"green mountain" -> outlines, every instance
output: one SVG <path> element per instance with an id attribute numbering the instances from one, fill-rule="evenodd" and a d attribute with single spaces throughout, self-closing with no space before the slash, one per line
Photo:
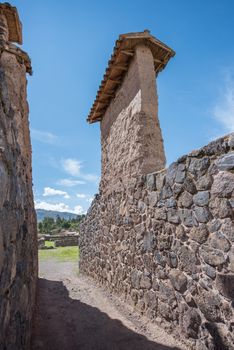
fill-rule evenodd
<path id="1" fill-rule="evenodd" d="M 63 212 L 53 211 L 41 209 L 36 209 L 37 219 L 38 222 L 42 222 L 45 217 L 49 217 L 55 219 L 57 218 L 57 216 L 66 220 L 80 218 L 82 218 L 82 215 L 79 215 L 67 212 Z"/>

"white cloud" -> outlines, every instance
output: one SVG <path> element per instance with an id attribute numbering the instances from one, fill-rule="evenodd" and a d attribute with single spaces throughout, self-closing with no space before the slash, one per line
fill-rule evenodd
<path id="1" fill-rule="evenodd" d="M 86 184 L 86 182 L 82 180 L 65 179 L 64 179 L 61 179 L 57 181 L 57 184 L 62 186 L 69 187 L 73 187 L 78 185 L 82 185 Z"/>
<path id="2" fill-rule="evenodd" d="M 78 205 L 76 207 L 75 205 L 73 212 L 76 214 L 80 215 L 85 213 L 84 208 L 83 210 L 82 206 Z"/>
<path id="3" fill-rule="evenodd" d="M 58 138 L 57 136 L 52 133 L 47 131 L 43 131 L 34 129 L 31 129 L 31 135 L 32 139 L 34 139 L 41 142 L 51 144 L 55 144 L 57 142 Z"/>
<path id="4" fill-rule="evenodd" d="M 64 203 L 51 203 L 43 201 L 37 201 L 36 199 L 35 204 L 35 209 L 40 209 L 56 211 L 61 212 L 67 212 L 77 214 L 85 214 L 85 211 L 82 206 L 78 205 L 73 208 L 73 209 Z"/>
<path id="5" fill-rule="evenodd" d="M 43 196 L 45 197 L 50 196 L 62 196 L 66 199 L 69 199 L 70 197 L 67 192 L 59 190 L 54 189 L 49 187 L 45 187 L 44 190 Z"/>
<path id="6" fill-rule="evenodd" d="M 86 198 L 86 195 L 84 194 L 77 193 L 76 197 L 77 195 L 77 198 L 81 198 L 82 199 Z"/>
<path id="7" fill-rule="evenodd" d="M 77 198 L 84 199 L 85 199 L 86 202 L 91 203 L 93 201 L 94 197 L 90 196 L 91 195 L 81 193 L 77 193 Z"/>
<path id="8" fill-rule="evenodd" d="M 82 174 L 82 176 L 81 174 L 82 178 L 88 181 L 93 182 L 98 182 L 99 178 L 97 175 L 91 174 Z"/>
<path id="9" fill-rule="evenodd" d="M 69 212 L 69 206 L 64 203 L 50 203 L 43 201 L 35 201 L 35 208 L 37 209 L 41 209 L 57 211 L 62 212 Z"/>
<path id="10" fill-rule="evenodd" d="M 73 177 L 78 177 L 84 180 L 91 182 L 96 182 L 96 184 L 99 180 L 99 178 L 97 175 L 93 174 L 87 174 L 82 172 L 81 170 L 83 166 L 82 167 L 82 162 L 76 159 L 68 158 L 67 159 L 63 159 L 61 162 L 63 169 L 70 175 L 75 176 Z"/>
<path id="11" fill-rule="evenodd" d="M 217 104 L 215 105 L 214 110 L 214 116 L 217 121 L 223 126 L 224 132 L 229 133 L 233 132 L 234 130 L 234 80 L 229 77 L 230 78 L 226 79 L 224 87 L 220 95 L 220 98 Z"/>
<path id="12" fill-rule="evenodd" d="M 67 158 L 69 159 L 66 159 L 62 160 L 62 165 L 64 169 L 69 175 L 76 176 L 80 176 L 80 171 L 82 166 L 80 161 L 75 159 Z"/>

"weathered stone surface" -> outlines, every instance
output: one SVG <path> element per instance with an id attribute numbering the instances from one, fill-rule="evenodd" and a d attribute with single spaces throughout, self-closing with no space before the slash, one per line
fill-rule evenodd
<path id="1" fill-rule="evenodd" d="M 231 337 L 232 306 L 229 299 L 230 293 L 230 276 L 234 269 L 234 251 L 232 247 L 234 240 L 233 212 L 234 204 L 234 172 L 229 169 L 220 170 L 224 159 L 231 159 L 230 137 L 223 137 L 198 150 L 180 158 L 167 169 L 163 169 L 163 148 L 160 129 L 156 118 L 157 110 L 155 91 L 151 90 L 155 83 L 155 76 L 151 54 L 148 49 L 144 53 L 139 49 L 132 60 L 123 82 L 101 121 L 102 139 L 102 167 L 101 194 L 94 202 L 80 228 L 80 270 L 97 279 L 107 287 L 125 296 L 138 311 L 151 319 L 159 319 L 177 335 L 181 333 L 191 341 L 191 348 L 197 346 L 197 350 L 214 350 L 216 336 L 212 326 L 223 323 L 225 338 Z M 142 57 L 152 66 L 149 70 Z M 150 89 L 146 89 L 148 82 Z M 217 274 L 223 275 L 216 278 Z"/>
<path id="2" fill-rule="evenodd" d="M 218 160 L 217 165 L 218 169 L 221 170 L 227 171 L 234 170 L 234 152 L 230 152 L 229 154 L 223 156 Z"/>
<path id="3" fill-rule="evenodd" d="M 209 192 L 207 191 L 201 191 L 199 192 L 193 196 L 193 201 L 195 205 L 200 206 L 204 206 L 208 205 L 209 201 Z"/>
<path id="4" fill-rule="evenodd" d="M 179 217 L 177 209 L 170 208 L 169 210 L 168 208 L 167 218 L 170 223 L 174 223 L 176 224 L 180 223 L 180 217 Z"/>
<path id="5" fill-rule="evenodd" d="M 221 198 L 228 197 L 233 193 L 234 189 L 234 174 L 233 174 L 229 172 L 219 172 L 218 174 L 214 176 L 214 180 L 213 184 L 211 188 L 211 195 L 221 197 Z"/>
<path id="6" fill-rule="evenodd" d="M 192 178 L 190 177 L 186 177 L 186 178 L 183 185 L 185 190 L 192 194 L 195 194 L 197 190 L 196 187 L 196 186 Z"/>
<path id="7" fill-rule="evenodd" d="M 199 178 L 198 179 L 196 183 L 196 186 L 198 191 L 202 191 L 209 190 L 211 188 L 212 182 L 212 177 L 209 175 L 205 175 Z"/>
<path id="8" fill-rule="evenodd" d="M 200 224 L 199 226 L 195 227 L 194 227 L 190 230 L 189 237 L 193 240 L 199 243 L 203 243 L 207 240 L 208 236 L 209 233 L 207 228 L 205 224 Z"/>
<path id="9" fill-rule="evenodd" d="M 223 274 L 219 273 L 216 277 L 216 284 L 217 288 L 220 292 L 223 295 L 227 298 L 231 299 L 232 301 L 234 298 L 234 274 Z"/>
<path id="10" fill-rule="evenodd" d="M 220 307 L 221 309 L 220 299 L 218 295 L 210 291 L 210 292 L 203 290 L 202 290 L 196 298 L 196 302 L 204 316 L 208 321 L 215 322 L 220 322 L 221 320 L 221 312 Z"/>
<path id="11" fill-rule="evenodd" d="M 189 167 L 189 171 L 194 175 L 199 177 L 205 174 L 210 164 L 210 160 L 209 157 L 205 157 L 201 159 L 192 158 Z"/>
<path id="12" fill-rule="evenodd" d="M 143 274 L 142 275 L 140 281 L 140 286 L 141 288 L 150 289 L 151 287 L 151 280 L 147 275 Z"/>
<path id="13" fill-rule="evenodd" d="M 150 174 L 146 176 L 147 182 L 147 188 L 152 191 L 156 189 L 156 181 L 155 176 L 154 174 Z"/>
<path id="14" fill-rule="evenodd" d="M 196 338 L 194 339 L 198 338 L 198 334 L 199 328 L 201 324 L 201 318 L 196 309 L 188 309 L 184 314 L 182 318 L 182 332 L 184 332 L 185 333 L 187 337 Z"/>
<path id="15" fill-rule="evenodd" d="M 184 271 L 189 273 L 192 274 L 196 273 L 197 269 L 196 265 L 197 263 L 197 259 L 195 255 L 190 248 L 186 246 L 182 246 L 179 250 L 178 252 L 179 260 L 179 265 L 180 269 L 184 270 Z"/>
<path id="16" fill-rule="evenodd" d="M 1 30 L 0 51 L 0 171 L 0 349 L 11 349 L 24 350 L 29 349 L 30 343 L 32 314 L 34 307 L 37 276 L 37 231 L 32 189 L 31 156 L 31 149 L 28 119 L 27 89 L 26 72 L 32 68 L 28 66 L 30 58 L 19 48 L 12 44 L 4 44 L 4 34 Z M 0 4 L 1 14 L 1 22 L 3 17 L 3 7 L 7 6 L 12 9 L 10 5 Z M 18 21 L 14 8 L 16 22 Z M 18 23 L 18 31 L 21 23 Z"/>
<path id="17" fill-rule="evenodd" d="M 149 206 L 151 207 L 155 207 L 157 204 L 158 199 L 158 195 L 157 192 L 151 192 L 148 197 L 149 201 Z"/>
<path id="18" fill-rule="evenodd" d="M 232 242 L 234 242 L 234 222 L 229 218 L 228 218 L 224 220 L 220 231 Z"/>
<path id="19" fill-rule="evenodd" d="M 179 211 L 179 215 L 181 220 L 184 225 L 188 227 L 192 227 L 192 226 L 196 225 L 196 223 L 195 219 L 193 215 L 193 211 L 189 209 L 180 209 Z"/>
<path id="20" fill-rule="evenodd" d="M 229 242 L 221 232 L 216 232 L 210 236 L 209 243 L 213 248 L 218 249 L 224 252 L 230 251 L 229 250 L 231 246 Z"/>
<path id="21" fill-rule="evenodd" d="M 154 243 L 154 238 L 151 232 L 146 232 L 144 236 L 143 243 L 145 252 L 146 251 L 151 251 L 153 249 Z"/>
<path id="22" fill-rule="evenodd" d="M 178 291 L 182 293 L 186 290 L 187 284 L 187 278 L 184 273 L 178 270 L 172 269 L 169 274 L 169 278 L 174 288 Z"/>
<path id="23" fill-rule="evenodd" d="M 226 260 L 226 259 L 222 251 L 215 249 L 207 245 L 203 245 L 200 250 L 202 258 L 203 258 L 206 263 L 212 266 L 218 266 L 223 264 Z"/>
<path id="24" fill-rule="evenodd" d="M 209 209 L 206 207 L 195 207 L 194 211 L 195 215 L 196 218 L 199 223 L 206 223 L 210 220 L 211 216 Z"/>
<path id="25" fill-rule="evenodd" d="M 193 203 L 193 197 L 189 192 L 185 191 L 185 193 L 184 191 L 180 197 L 178 202 L 179 206 L 187 208 L 191 207 L 191 206 Z"/>

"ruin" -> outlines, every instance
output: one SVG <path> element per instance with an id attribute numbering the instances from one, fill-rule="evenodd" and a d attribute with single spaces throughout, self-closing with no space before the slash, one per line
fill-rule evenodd
<path id="1" fill-rule="evenodd" d="M 88 119 L 89 123 L 100 122 L 102 154 L 102 174 L 99 193 L 94 200 L 80 228 L 80 270 L 98 281 L 122 297 L 143 315 L 158 323 L 197 350 L 220 349 L 234 349 L 233 327 L 234 239 L 234 134 L 223 137 L 198 150 L 182 157 L 165 169 L 165 158 L 161 133 L 158 117 L 158 107 L 155 78 L 174 54 L 172 50 L 151 35 L 147 30 L 143 32 L 120 35 Z"/>
<path id="2" fill-rule="evenodd" d="M 0 142 L 0 264 L 0 349 L 23 350 L 30 348 L 31 323 L 35 300 L 37 273 L 37 232 L 32 189 L 31 148 L 28 119 L 27 86 L 26 73 L 32 74 L 31 61 L 27 54 L 13 43 L 22 44 L 22 28 L 16 8 L 6 3 L 0 3 L 0 10 Z"/>

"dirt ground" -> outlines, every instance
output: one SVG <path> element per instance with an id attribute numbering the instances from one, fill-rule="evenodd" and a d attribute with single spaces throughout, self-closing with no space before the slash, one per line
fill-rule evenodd
<path id="1" fill-rule="evenodd" d="M 32 345 L 31 350 L 173 350 L 183 350 L 187 348 L 178 342 L 159 327 L 148 322 L 145 318 L 141 317 L 128 306 L 121 301 L 117 297 L 110 294 L 90 279 L 86 277 L 78 275 L 78 268 L 76 263 L 68 262 L 58 262 L 48 260 L 40 263 L 40 277 L 38 283 L 38 293 L 37 308 L 33 328 Z"/>

